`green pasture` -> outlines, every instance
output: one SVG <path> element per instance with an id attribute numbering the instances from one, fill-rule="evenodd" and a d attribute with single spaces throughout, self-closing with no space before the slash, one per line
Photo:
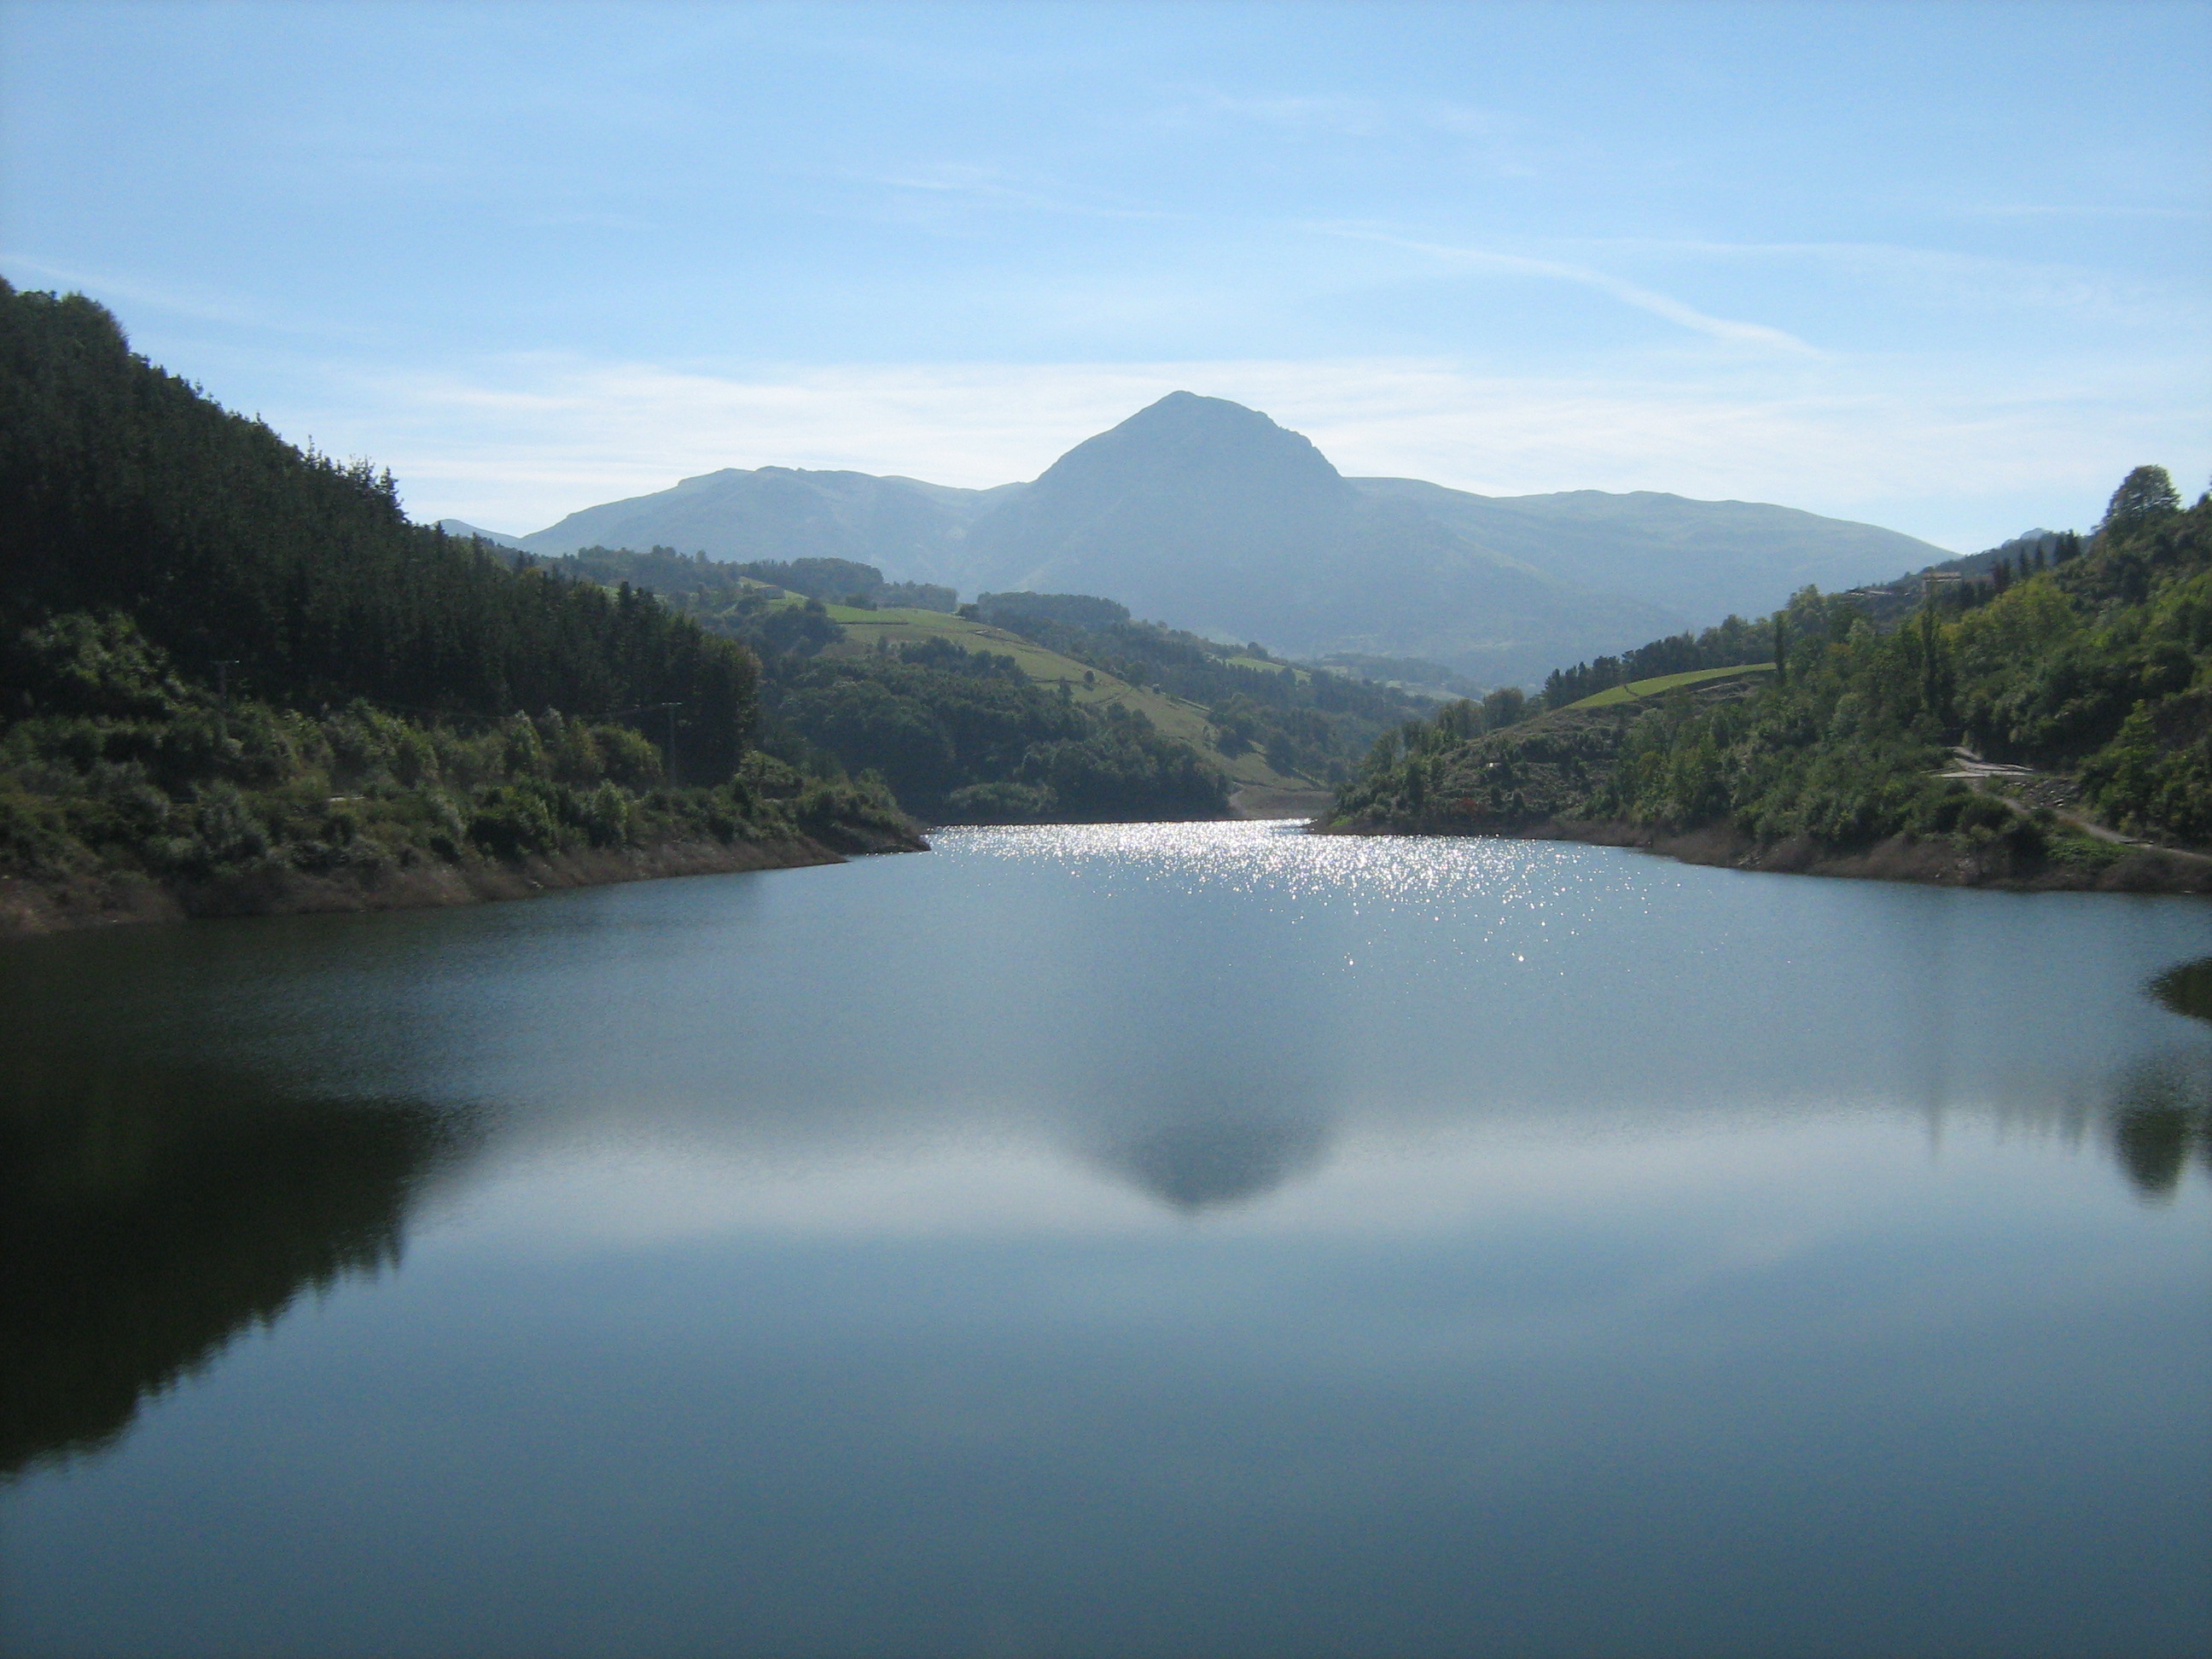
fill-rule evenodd
<path id="1" fill-rule="evenodd" d="M 1311 672 L 1279 661 L 1258 659 L 1240 653 L 1223 659 L 1232 666 L 1257 671 L 1291 673 L 1301 684 L 1311 680 Z"/>
<path id="2" fill-rule="evenodd" d="M 1678 689 L 1744 675 L 1772 672 L 1775 665 L 1768 663 L 1692 671 L 1640 680 L 1607 689 L 1567 706 L 1571 708 L 1592 708 L 1656 697 Z"/>
<path id="3" fill-rule="evenodd" d="M 862 610 L 830 604 L 825 610 L 844 632 L 844 641 L 824 653 L 854 655 L 873 652 L 879 640 L 892 648 L 934 638 L 950 641 L 969 651 L 1010 656 L 1034 683 L 1054 688 L 1065 686 L 1075 702 L 1090 707 L 1112 703 L 1142 711 L 1162 734 L 1191 744 L 1237 783 L 1291 790 L 1313 788 L 1313 781 L 1276 771 L 1256 750 L 1232 758 L 1220 754 L 1205 708 L 1144 687 L 1135 687 L 1000 628 L 940 612 L 911 609 Z M 1252 666 L 1283 667 L 1252 659 Z"/>

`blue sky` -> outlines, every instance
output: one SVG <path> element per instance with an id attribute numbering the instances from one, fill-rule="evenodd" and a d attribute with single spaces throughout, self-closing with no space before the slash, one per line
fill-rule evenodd
<path id="1" fill-rule="evenodd" d="M 392 465 L 410 511 L 518 531 L 720 465 L 834 465 L 978 485 L 1033 476 L 1070 445 L 1176 386 L 1249 402 L 1312 436 L 1346 472 L 1413 475 L 1496 494 L 1586 487 L 1768 500 L 1881 523 L 1966 550 L 2035 525 L 2086 526 L 2129 465 L 2161 462 L 2194 494 L 2212 456 L 2212 5 L 104 5 L 0 3 L 0 273 L 21 286 L 82 289 L 115 308 L 142 351 L 293 437 Z"/>

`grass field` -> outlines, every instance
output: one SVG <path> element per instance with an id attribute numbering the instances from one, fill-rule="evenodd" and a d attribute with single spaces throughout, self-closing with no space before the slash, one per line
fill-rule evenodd
<path id="1" fill-rule="evenodd" d="M 1773 672 L 1774 664 L 1769 663 L 1694 671 L 1645 679 L 1613 687 L 1567 706 L 1571 708 L 1599 708 L 1659 696 L 1673 690 L 1743 675 Z"/>
<path id="2" fill-rule="evenodd" d="M 940 612 L 907 609 L 866 611 L 832 605 L 825 608 L 844 633 L 843 643 L 828 647 L 827 655 L 854 655 L 872 652 L 880 640 L 892 647 L 933 639 L 945 639 L 968 650 L 1011 657 L 1033 682 L 1049 687 L 1066 686 L 1075 702 L 1090 707 L 1114 703 L 1143 712 L 1162 734 L 1190 744 L 1237 784 L 1251 784 L 1271 789 L 1310 789 L 1316 781 L 1276 771 L 1256 750 L 1231 759 L 1214 747 L 1212 729 L 1201 707 L 1096 671 L 1001 629 Z M 1283 667 L 1254 661 L 1253 666 Z"/>
<path id="3" fill-rule="evenodd" d="M 1222 659 L 1231 665 L 1252 670 L 1291 674 L 1302 684 L 1310 682 L 1312 676 L 1310 671 L 1297 668 L 1288 664 L 1239 654 Z"/>

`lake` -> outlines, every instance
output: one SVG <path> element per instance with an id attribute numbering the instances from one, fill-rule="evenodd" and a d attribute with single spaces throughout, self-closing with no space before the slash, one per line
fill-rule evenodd
<path id="1" fill-rule="evenodd" d="M 945 831 L 931 855 L 615 887 L 450 912 L 214 923 L 54 938 L 0 948 L 8 1241 L 0 1646 L 15 1655 L 1512 1656 L 2200 1655 L 2212 1645 L 2212 1030 L 2149 992 L 2164 972 L 2212 955 L 2212 907 L 2193 899 L 1960 891 L 1692 869 L 1626 851 L 1545 843 L 1308 837 L 1281 823 Z"/>

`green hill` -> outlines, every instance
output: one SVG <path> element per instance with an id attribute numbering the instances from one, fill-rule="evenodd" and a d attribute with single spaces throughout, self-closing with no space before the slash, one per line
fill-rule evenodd
<path id="1" fill-rule="evenodd" d="M 2162 470 L 2145 467 L 2125 480 L 2094 538 L 2049 537 L 1950 582 L 1930 572 L 1917 610 L 1884 626 L 1882 605 L 1807 589 L 1765 629 L 1779 660 L 1682 675 L 1655 698 L 1612 691 L 1506 723 L 1460 704 L 1385 738 L 1328 814 L 1328 828 L 1452 834 L 1565 835 L 1675 845 L 1698 857 L 1778 867 L 2035 886 L 2118 885 L 2212 890 L 2212 495 L 2184 509 Z"/>
<path id="2" fill-rule="evenodd" d="M 100 915 L 444 902 L 564 881 L 836 856 L 831 848 L 915 844 L 885 797 L 807 786 L 747 748 L 760 703 L 757 663 L 747 650 L 640 594 L 514 568 L 503 556 L 404 519 L 388 474 L 300 451 L 132 354 L 112 316 L 82 297 L 23 293 L 0 284 L 0 928 L 44 926 Z"/>
<path id="3" fill-rule="evenodd" d="M 828 613 L 844 630 L 846 643 L 826 654 L 842 658 L 943 641 L 974 653 L 1009 656 L 1031 683 L 1057 692 L 1064 687 L 1076 706 L 1092 710 L 1117 709 L 1141 714 L 1161 734 L 1187 744 L 1234 784 L 1279 790 L 1310 790 L 1322 786 L 1322 779 L 1276 769 L 1258 750 L 1244 749 L 1233 757 L 1221 751 L 1218 731 L 1206 706 L 1105 673 L 1009 630 L 970 619 L 919 610 L 864 611 L 831 605 Z"/>
<path id="4" fill-rule="evenodd" d="M 644 554 L 593 547 L 535 568 L 655 597 L 706 628 L 750 645 L 763 663 L 761 744 L 810 776 L 879 775 L 908 810 L 935 822 L 1185 817 L 1223 815 L 1235 791 L 1255 810 L 1292 810 L 1324 793 L 1380 732 L 1422 705 L 1401 692 L 1274 660 L 1255 645 L 1225 645 L 1130 620 L 1125 606 L 1079 595 L 988 594 L 988 615 L 904 605 L 825 604 L 763 579 L 804 580 L 824 593 L 848 584 L 890 598 L 902 592 L 869 568 L 830 559 L 737 565 L 656 547 Z"/>

